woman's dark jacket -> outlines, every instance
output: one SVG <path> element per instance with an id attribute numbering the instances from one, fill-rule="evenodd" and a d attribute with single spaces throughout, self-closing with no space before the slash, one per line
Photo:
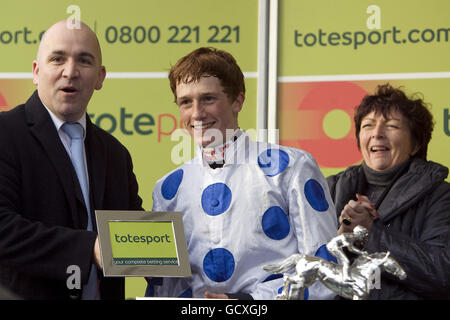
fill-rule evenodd
<path id="1" fill-rule="evenodd" d="M 368 241 L 364 248 L 368 253 L 390 251 L 392 256 L 397 260 L 407 273 L 407 279 L 401 281 L 388 274 L 383 273 L 380 288 L 371 290 L 370 299 L 421 299 L 425 298 L 440 299 L 450 299 L 450 184 L 444 181 L 448 174 L 448 169 L 439 164 L 414 158 L 406 173 L 401 176 L 394 184 L 377 210 L 381 216 L 374 221 Z M 350 199 L 354 199 L 360 175 L 364 174 L 362 166 L 351 166 L 346 170 L 338 174 L 327 178 L 328 183 L 338 216 Z"/>

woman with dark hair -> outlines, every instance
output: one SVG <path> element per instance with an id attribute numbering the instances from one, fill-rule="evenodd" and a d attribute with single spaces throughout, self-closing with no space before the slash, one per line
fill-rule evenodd
<path id="1" fill-rule="evenodd" d="M 407 280 L 401 280 L 382 274 L 379 289 L 371 291 L 370 299 L 421 299 L 425 298 L 444 299 L 450 298 L 450 184 L 444 181 L 448 174 L 448 168 L 436 163 L 426 160 L 428 146 L 434 126 L 432 115 L 421 99 L 408 98 L 401 90 L 386 84 L 378 87 L 375 95 L 367 95 L 356 109 L 354 117 L 358 147 L 364 157 L 361 165 L 353 166 L 338 174 L 327 178 L 340 223 L 339 233 L 352 232 L 356 225 L 361 225 L 369 230 L 369 237 L 363 249 L 369 253 L 390 251 L 392 257 L 396 259 L 407 273 Z"/>

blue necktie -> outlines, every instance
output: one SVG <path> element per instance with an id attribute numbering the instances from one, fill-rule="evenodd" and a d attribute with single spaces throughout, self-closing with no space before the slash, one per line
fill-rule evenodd
<path id="1" fill-rule="evenodd" d="M 75 169 L 82 192 L 88 215 L 87 231 L 92 231 L 93 229 L 90 212 L 89 189 L 87 179 L 87 173 L 84 159 L 83 146 L 84 128 L 78 123 L 63 123 L 62 130 L 71 138 L 70 149 L 70 158 Z M 82 299 L 95 299 L 97 291 L 97 273 L 96 266 L 92 263 L 88 283 L 83 288 Z"/>

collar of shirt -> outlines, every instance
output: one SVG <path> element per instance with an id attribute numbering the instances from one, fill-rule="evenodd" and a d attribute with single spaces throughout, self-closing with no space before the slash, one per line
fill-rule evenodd
<path id="1" fill-rule="evenodd" d="M 48 107 L 43 104 L 49 113 L 50 116 L 57 130 L 59 136 L 67 152 L 69 153 L 70 143 L 70 137 L 62 130 L 61 129 L 62 126 L 66 121 L 59 119 Z M 81 124 L 84 129 L 84 135 L 83 140 L 85 139 L 86 135 L 86 113 L 84 113 L 82 117 L 77 121 L 80 125 Z"/>
<path id="2" fill-rule="evenodd" d="M 49 113 L 52 120 L 58 133 L 60 139 L 68 155 L 70 156 L 70 149 L 71 139 L 61 128 L 65 121 L 62 120 L 57 117 L 48 107 L 43 104 Z M 84 113 L 82 117 L 77 121 L 75 121 L 79 123 L 83 126 L 85 135 L 84 133 L 83 142 L 86 137 L 86 113 Z M 83 156 L 85 164 L 86 172 L 86 176 L 89 177 L 87 166 L 86 150 L 83 147 Z"/>
<path id="3" fill-rule="evenodd" d="M 46 109 L 49 113 L 54 124 L 59 133 L 62 126 L 66 121 L 60 119 L 44 104 L 43 104 Z M 84 127 L 84 132 L 86 132 L 86 113 L 84 113 L 82 117 L 79 120 L 75 121 L 82 125 L 83 129 Z M 83 140 L 85 137 L 84 135 L 84 137 Z"/>
<path id="4" fill-rule="evenodd" d="M 214 169 L 218 167 L 222 167 L 227 164 L 226 161 L 227 155 L 234 154 L 236 142 L 240 136 L 244 134 L 244 131 L 239 128 L 237 128 L 232 138 L 232 139 L 219 146 L 212 148 L 205 148 L 198 146 L 197 148 L 197 152 L 204 166 L 209 166 Z"/>

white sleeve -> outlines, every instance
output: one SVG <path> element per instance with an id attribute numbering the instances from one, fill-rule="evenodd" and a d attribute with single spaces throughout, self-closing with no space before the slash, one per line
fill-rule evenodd
<path id="1" fill-rule="evenodd" d="M 328 260 L 331 257 L 326 250 L 326 245 L 331 239 L 337 235 L 337 219 L 333 202 L 330 195 L 326 181 L 313 157 L 306 152 L 295 164 L 289 185 L 288 195 L 289 199 L 289 214 L 297 240 L 299 251 L 301 253 L 314 256 L 319 256 Z M 310 287 L 308 291 L 309 295 L 308 299 L 331 299 L 336 295 L 320 283 L 318 282 Z"/>

